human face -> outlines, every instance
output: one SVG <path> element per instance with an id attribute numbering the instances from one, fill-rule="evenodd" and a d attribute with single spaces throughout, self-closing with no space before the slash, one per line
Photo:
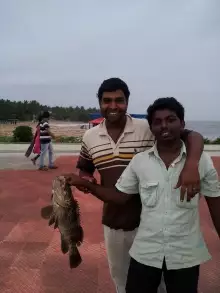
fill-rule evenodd
<path id="1" fill-rule="evenodd" d="M 124 118 L 127 111 L 128 103 L 124 94 L 122 90 L 117 90 L 113 92 L 104 92 L 100 101 L 100 108 L 102 116 L 109 122 L 112 123 L 117 123 L 121 121 Z"/>
<path id="2" fill-rule="evenodd" d="M 159 110 L 155 111 L 155 112 L 152 119 L 151 130 L 155 137 L 158 142 L 170 142 L 179 139 L 182 132 L 185 126 L 185 125 L 184 121 L 182 121 L 177 117 L 176 113 L 167 109 L 163 109 L 165 110 Z"/>

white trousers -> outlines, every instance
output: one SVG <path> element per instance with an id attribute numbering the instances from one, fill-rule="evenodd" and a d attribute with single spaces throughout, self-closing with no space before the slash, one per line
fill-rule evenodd
<path id="1" fill-rule="evenodd" d="M 104 225 L 104 233 L 105 245 L 107 253 L 109 267 L 111 276 L 115 285 L 117 293 L 126 293 L 125 288 L 126 287 L 127 275 L 130 262 L 130 258 L 129 251 L 132 245 L 137 229 L 133 231 L 114 230 Z M 164 280 L 162 275 L 161 283 L 158 289 L 158 293 L 166 293 L 165 285 Z"/>

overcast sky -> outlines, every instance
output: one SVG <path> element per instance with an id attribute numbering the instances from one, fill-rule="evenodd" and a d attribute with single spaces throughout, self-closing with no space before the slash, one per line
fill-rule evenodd
<path id="1" fill-rule="evenodd" d="M 113 76 L 122 78 L 128 83 L 131 93 L 129 109 L 130 113 L 144 113 L 149 104 L 159 96 L 174 96 L 183 103 L 186 109 L 187 118 L 191 120 L 220 120 L 219 114 L 220 110 L 220 0 L 113 0 L 109 1 L 97 0 L 0 0 L 0 97 L 14 100 L 35 99 L 45 104 L 55 105 L 90 106 L 97 106 L 96 93 L 101 82 L 105 79 Z"/>

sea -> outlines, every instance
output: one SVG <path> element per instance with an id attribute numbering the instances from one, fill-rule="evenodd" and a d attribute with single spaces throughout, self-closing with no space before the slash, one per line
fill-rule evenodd
<path id="1" fill-rule="evenodd" d="M 204 138 L 207 138 L 211 140 L 215 139 L 219 137 L 220 137 L 220 121 L 187 121 L 186 123 L 186 127 L 187 129 L 196 131 L 202 134 Z M 88 123 L 78 122 L 62 122 L 58 121 L 56 122 L 52 122 L 52 124 L 56 124 L 57 127 L 77 127 L 84 126 L 87 130 L 89 127 Z"/>
<path id="2" fill-rule="evenodd" d="M 196 131 L 202 134 L 204 138 L 209 138 L 207 139 L 213 140 L 220 137 L 220 121 L 190 121 L 186 122 L 186 127 L 187 129 Z"/>

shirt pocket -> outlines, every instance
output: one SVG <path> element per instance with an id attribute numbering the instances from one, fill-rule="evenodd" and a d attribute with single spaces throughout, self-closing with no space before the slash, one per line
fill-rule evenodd
<path id="1" fill-rule="evenodd" d="M 152 182 L 140 183 L 140 193 L 143 206 L 144 205 L 147 207 L 152 208 L 156 206 L 158 202 L 158 196 L 159 196 L 158 192 L 158 188 L 159 182 L 153 181 L 155 182 Z"/>
<path id="2" fill-rule="evenodd" d="M 182 202 L 180 199 L 180 195 L 181 193 L 180 188 L 175 191 L 177 191 L 176 198 L 176 203 L 177 207 L 182 208 L 189 209 L 193 209 L 198 208 L 199 203 L 200 195 L 199 193 L 194 196 L 188 203 L 187 200 L 187 194 L 185 194 L 184 199 Z"/>

